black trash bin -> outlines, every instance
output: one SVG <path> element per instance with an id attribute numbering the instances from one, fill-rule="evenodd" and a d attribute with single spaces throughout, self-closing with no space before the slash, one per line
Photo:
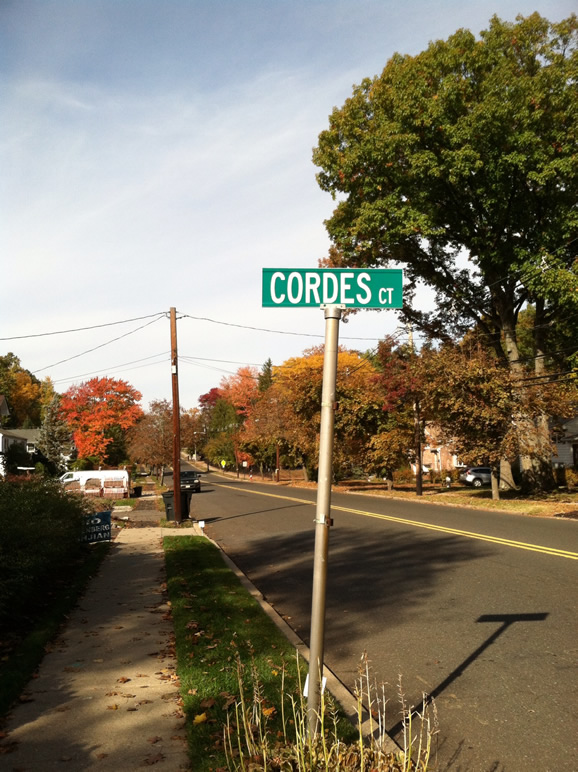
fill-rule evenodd
<path id="1" fill-rule="evenodd" d="M 165 508 L 166 518 L 167 521 L 175 521 L 174 502 L 174 491 L 165 491 L 162 495 Z M 189 518 L 191 494 L 189 491 L 180 491 L 181 499 L 181 519 L 184 520 Z"/>
<path id="2" fill-rule="evenodd" d="M 181 511 L 182 519 L 190 519 L 191 499 L 194 491 L 188 490 L 181 490 Z"/>

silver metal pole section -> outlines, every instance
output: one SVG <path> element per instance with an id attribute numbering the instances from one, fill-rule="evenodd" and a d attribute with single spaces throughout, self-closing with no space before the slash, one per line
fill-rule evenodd
<path id="1" fill-rule="evenodd" d="M 311 621 L 310 652 L 307 707 L 310 738 L 313 739 L 318 730 L 321 705 L 321 690 L 323 666 L 328 544 L 329 538 L 332 471 L 333 439 L 337 368 L 339 323 L 342 308 L 333 306 L 324 308 L 326 322 L 321 413 L 318 484 L 316 515 L 314 565 Z"/>

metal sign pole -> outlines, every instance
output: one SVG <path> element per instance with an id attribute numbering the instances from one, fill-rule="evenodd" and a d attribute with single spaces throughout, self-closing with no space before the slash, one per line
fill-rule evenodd
<path id="1" fill-rule="evenodd" d="M 320 714 L 323 665 L 328 546 L 331 521 L 330 514 L 335 400 L 337 371 L 339 322 L 342 311 L 342 306 L 328 306 L 324 309 L 326 323 L 321 413 L 320 438 L 314 560 L 310 643 L 310 652 L 307 705 L 310 739 L 314 737 L 318 730 Z"/>

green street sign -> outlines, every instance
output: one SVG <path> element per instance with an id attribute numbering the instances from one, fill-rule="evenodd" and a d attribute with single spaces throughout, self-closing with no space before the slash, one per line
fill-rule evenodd
<path id="1" fill-rule="evenodd" d="M 263 268 L 262 307 L 315 307 L 336 305 L 351 308 L 402 308 L 403 269 L 333 269 L 329 268 L 313 269 L 297 269 Z"/>

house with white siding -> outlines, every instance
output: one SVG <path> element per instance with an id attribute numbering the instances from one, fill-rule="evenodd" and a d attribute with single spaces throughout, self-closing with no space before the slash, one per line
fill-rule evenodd
<path id="1" fill-rule="evenodd" d="M 562 431 L 556 433 L 553 438 L 556 449 L 552 459 L 554 464 L 562 465 L 565 467 L 573 467 L 578 469 L 578 416 L 562 423 Z"/>

